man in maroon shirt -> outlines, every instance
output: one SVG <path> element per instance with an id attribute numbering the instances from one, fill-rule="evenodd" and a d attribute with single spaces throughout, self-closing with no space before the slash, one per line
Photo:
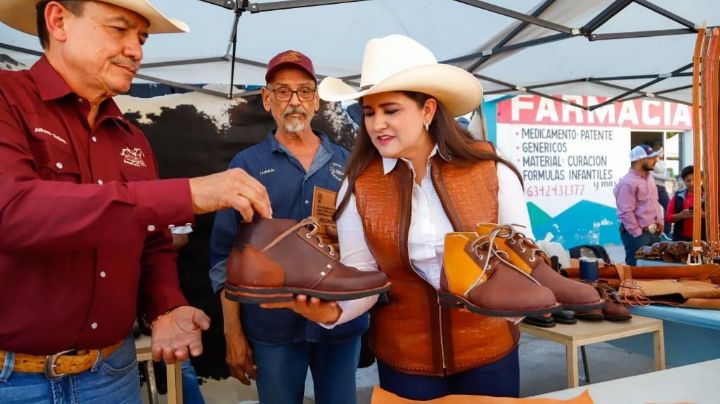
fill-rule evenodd
<path id="1" fill-rule="evenodd" d="M 158 180 L 155 158 L 143 133 L 125 119 L 111 97 L 128 90 L 143 56 L 142 46 L 150 33 L 187 32 L 185 23 L 164 17 L 146 0 L 1 0 L 0 19 L 9 26 L 40 37 L 45 55 L 28 71 L 0 73 L 0 402 L 54 402 L 73 397 L 81 402 L 140 402 L 133 340 L 129 336 L 138 310 L 153 324 L 153 359 L 173 363 L 201 353 L 200 331 L 209 326 L 209 319 L 202 311 L 188 306 L 179 288 L 170 231 L 174 225 L 186 225 L 195 215 L 229 207 L 239 210 L 246 221 L 256 212 L 263 217 L 271 216 L 269 199 L 263 186 L 239 168 L 199 178 Z"/>

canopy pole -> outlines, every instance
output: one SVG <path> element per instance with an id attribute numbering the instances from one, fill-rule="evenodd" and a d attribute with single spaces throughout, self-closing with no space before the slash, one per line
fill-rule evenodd
<path id="1" fill-rule="evenodd" d="M 230 76 L 230 84 L 229 91 L 227 97 L 229 99 L 233 99 L 233 95 L 234 83 L 236 56 L 237 38 L 237 32 L 239 21 L 243 11 L 247 5 L 247 0 L 241 0 L 241 4 L 235 3 L 235 8 L 234 10 L 235 14 L 231 36 L 230 43 L 232 47 L 231 69 Z M 227 58 L 227 51 L 226 56 Z"/>

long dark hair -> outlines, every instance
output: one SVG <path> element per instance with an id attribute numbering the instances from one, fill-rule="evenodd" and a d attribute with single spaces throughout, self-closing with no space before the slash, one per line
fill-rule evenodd
<path id="1" fill-rule="evenodd" d="M 442 104 L 438 100 L 435 116 L 429 127 L 429 133 L 432 139 L 437 145 L 440 153 L 453 163 L 462 166 L 468 166 L 479 161 L 490 160 L 507 165 L 516 174 L 522 183 L 522 178 L 519 172 L 512 164 L 493 152 L 479 150 L 471 145 L 476 141 L 468 131 L 460 126 L 454 118 L 447 112 Z M 345 168 L 345 178 L 348 182 L 348 188 L 334 215 L 335 221 L 341 215 L 349 200 L 351 194 L 354 190 L 355 181 L 371 162 L 381 155 L 372 143 L 368 134 L 364 119 L 361 118 L 359 131 Z M 419 108 L 422 108 L 427 100 L 432 97 L 423 93 L 407 91 L 399 91 L 404 95 L 415 101 Z"/>

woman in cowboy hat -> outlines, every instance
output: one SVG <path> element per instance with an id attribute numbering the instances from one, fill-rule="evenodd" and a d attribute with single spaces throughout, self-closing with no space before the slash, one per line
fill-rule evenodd
<path id="1" fill-rule="evenodd" d="M 364 54 L 360 92 L 335 78 L 324 78 L 319 87 L 320 97 L 328 101 L 359 99 L 364 110 L 360 131 L 346 167 L 345 181 L 340 191 L 337 217 L 342 261 L 359 269 L 386 271 L 393 284 L 388 303 L 377 308 L 371 315 L 370 345 L 377 356 L 380 386 L 405 398 L 423 400 L 454 394 L 517 396 L 519 388 L 518 331 L 514 324 L 500 317 L 487 317 L 439 305 L 437 290 L 441 287 L 444 235 L 454 231 L 473 231 L 479 222 L 516 223 L 531 229 L 519 175 L 513 167 L 497 155 L 489 143 L 477 141 L 452 118 L 473 111 L 482 100 L 482 85 L 469 73 L 454 66 L 439 64 L 429 50 L 412 39 L 397 34 L 369 41 Z M 378 299 L 373 297 L 340 303 L 343 310 L 338 325 L 369 309 Z"/>

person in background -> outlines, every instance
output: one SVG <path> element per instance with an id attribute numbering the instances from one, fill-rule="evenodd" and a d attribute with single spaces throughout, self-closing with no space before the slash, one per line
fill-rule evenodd
<path id="1" fill-rule="evenodd" d="M 222 290 L 227 277 L 227 260 L 236 237 L 240 217 L 232 209 L 216 213 L 211 239 L 210 276 L 214 289 L 221 294 L 227 350 L 226 360 L 231 374 L 245 384 L 256 378 L 260 403 L 295 404 L 303 403 L 306 376 L 309 368 L 312 374 L 315 402 L 321 404 L 354 404 L 357 396 L 355 376 L 360 352 L 360 338 L 368 326 L 368 315 L 363 315 L 330 331 L 317 323 L 334 322 L 341 313 L 340 306 L 335 302 L 326 302 L 299 296 L 289 303 L 239 304 L 226 298 Z M 245 169 L 267 187 L 275 218 L 302 220 L 311 215 L 315 190 L 335 193 L 340 185 L 348 152 L 330 141 L 327 135 L 311 128 L 311 120 L 320 108 L 315 71 L 311 60 L 300 52 L 288 50 L 273 57 L 268 64 L 265 87 L 261 90 L 263 105 L 273 116 L 278 128 L 269 132 L 266 140 L 237 154 L 229 165 Z"/>
<path id="2" fill-rule="evenodd" d="M 210 319 L 200 310 L 189 306 L 180 289 L 169 225 L 189 223 L 199 214 L 232 207 L 240 211 L 245 220 L 251 220 L 256 210 L 262 218 L 271 216 L 269 199 L 264 187 L 242 170 L 231 170 L 203 177 L 158 180 L 156 160 L 143 133 L 124 118 L 113 97 L 128 91 L 143 58 L 143 45 L 150 34 L 188 31 L 186 23 L 165 17 L 146 0 L 79 1 L 75 0 L 3 0 L 0 4 L 0 20 L 11 27 L 38 37 L 45 53 L 28 71 L 0 71 L 0 230 L 0 362 L 0 402 L 45 403 L 88 402 L 141 403 L 136 352 L 132 331 L 138 312 L 152 327 L 152 359 L 173 363 L 202 354 L 201 331 L 209 327 Z"/>
<path id="3" fill-rule="evenodd" d="M 658 151 L 658 160 L 651 174 L 655 180 L 658 192 L 658 201 L 662 207 L 664 213 L 667 211 L 668 205 L 670 198 L 668 191 L 668 185 L 670 185 L 674 182 L 672 177 L 667 175 L 667 169 L 664 157 L 664 151 L 661 147 Z M 664 231 L 660 235 L 667 240 L 667 237 L 670 237 L 670 223 L 665 216 Z"/>
<path id="4" fill-rule="evenodd" d="M 677 191 L 670 200 L 666 215 L 669 222 L 673 223 L 672 237 L 673 241 L 692 241 L 693 237 L 693 210 L 696 208 L 694 190 L 694 166 L 690 165 L 683 168 L 681 172 L 681 179 L 686 187 Z M 704 233 L 705 222 L 703 217 L 702 222 L 703 230 L 701 233 L 703 240 L 705 237 Z M 702 209 L 702 204 L 700 204 L 700 209 Z"/>
<path id="5" fill-rule="evenodd" d="M 637 145 L 630 151 L 630 158 L 631 166 L 627 174 L 618 182 L 613 191 L 616 202 L 618 218 L 620 222 L 620 234 L 625 250 L 625 264 L 636 266 L 635 252 L 641 247 L 659 241 L 659 234 L 663 232 L 664 223 L 662 207 L 658 200 L 658 189 L 651 174 L 657 161 L 658 152 L 654 152 L 649 145 Z"/>

